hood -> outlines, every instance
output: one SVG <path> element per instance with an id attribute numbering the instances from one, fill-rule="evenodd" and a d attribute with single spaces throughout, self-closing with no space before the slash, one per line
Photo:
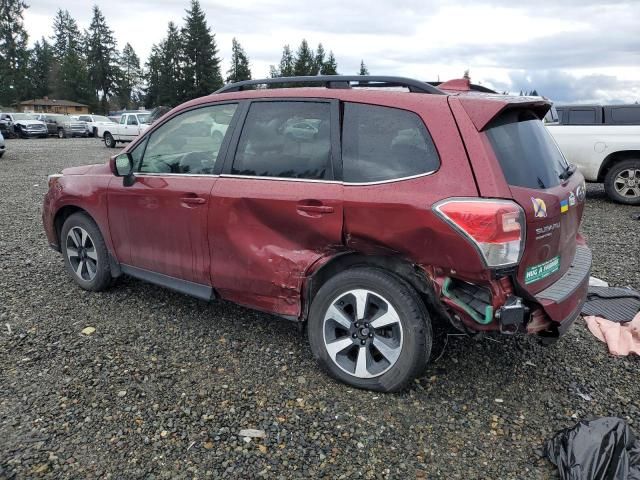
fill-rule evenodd
<path id="1" fill-rule="evenodd" d="M 37 120 L 18 120 L 14 123 L 24 125 L 40 125 L 45 126 L 44 122 Z"/>
<path id="2" fill-rule="evenodd" d="M 108 164 L 95 164 L 93 165 L 87 165 L 74 167 L 70 167 L 62 170 L 62 175 L 83 175 L 91 173 L 94 174 L 102 174 L 111 173 L 110 169 Z"/>

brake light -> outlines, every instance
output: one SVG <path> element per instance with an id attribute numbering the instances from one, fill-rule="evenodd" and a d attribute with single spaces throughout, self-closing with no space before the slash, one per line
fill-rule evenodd
<path id="1" fill-rule="evenodd" d="M 506 200 L 492 199 L 464 199 L 447 199 L 433 206 L 434 210 L 441 218 L 451 225 L 473 243 L 481 254 L 488 267 L 503 267 L 515 265 L 519 262 L 524 248 L 525 232 L 525 217 L 522 208 L 514 202 Z"/>

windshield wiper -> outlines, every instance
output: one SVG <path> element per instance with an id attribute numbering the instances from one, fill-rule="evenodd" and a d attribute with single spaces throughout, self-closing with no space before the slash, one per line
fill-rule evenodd
<path id="1" fill-rule="evenodd" d="M 559 178 L 564 181 L 571 177 L 575 172 L 577 168 L 575 164 L 567 164 L 567 165 L 559 175 Z"/>

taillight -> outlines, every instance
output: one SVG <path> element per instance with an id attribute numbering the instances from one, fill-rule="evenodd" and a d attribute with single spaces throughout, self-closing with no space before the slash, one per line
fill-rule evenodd
<path id="1" fill-rule="evenodd" d="M 505 267 L 514 265 L 519 262 L 524 248 L 525 232 L 525 217 L 522 208 L 514 202 L 506 200 L 492 199 L 471 199 L 453 198 L 437 203 L 434 207 L 435 212 L 448 223 L 472 242 L 478 249 L 488 267 Z"/>

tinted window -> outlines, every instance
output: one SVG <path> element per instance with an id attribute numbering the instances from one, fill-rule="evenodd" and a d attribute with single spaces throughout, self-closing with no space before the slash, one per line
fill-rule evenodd
<path id="1" fill-rule="evenodd" d="M 311 102 L 256 102 L 251 105 L 244 125 L 233 164 L 232 173 L 244 175 L 293 178 L 322 179 L 331 178 L 330 158 L 331 152 L 330 129 L 330 104 Z"/>
<path id="2" fill-rule="evenodd" d="M 161 126 L 151 134 L 139 170 L 140 172 L 151 173 L 211 174 L 213 170 L 221 145 L 237 106 L 236 104 L 226 104 L 201 108 L 184 113 L 173 118 Z"/>
<path id="3" fill-rule="evenodd" d="M 132 115 L 128 116 L 127 124 L 130 125 L 138 125 L 138 123 L 136 117 Z"/>
<path id="4" fill-rule="evenodd" d="M 596 113 L 595 109 L 569 109 L 569 124 L 581 124 L 583 125 L 588 124 L 596 124 Z"/>
<path id="5" fill-rule="evenodd" d="M 610 107 L 611 117 L 612 123 L 621 124 L 633 124 L 640 125 L 640 106 L 636 107 Z"/>
<path id="6" fill-rule="evenodd" d="M 87 116 L 80 116 L 79 115 L 78 120 L 88 122 L 92 122 L 91 117 Z"/>
<path id="7" fill-rule="evenodd" d="M 545 189 L 558 185 L 560 181 L 560 175 L 564 170 L 567 164 L 559 149 L 542 123 L 533 113 L 526 111 L 512 111 L 502 115 L 498 120 L 493 122 L 486 132 L 509 185 L 538 189 Z"/>
<path id="8" fill-rule="evenodd" d="M 439 159 L 433 142 L 422 120 L 414 113 L 393 108 L 350 103 L 346 103 L 344 107 L 342 144 L 343 172 L 344 181 L 355 183 L 381 181 L 407 177 L 437 170 L 439 166 Z"/>

